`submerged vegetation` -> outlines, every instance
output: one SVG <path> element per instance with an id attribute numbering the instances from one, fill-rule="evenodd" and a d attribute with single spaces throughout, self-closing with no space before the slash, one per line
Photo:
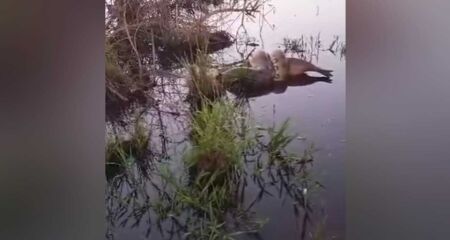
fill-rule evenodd
<path id="1" fill-rule="evenodd" d="M 256 217 L 254 207 L 265 197 L 276 197 L 291 201 L 296 216 L 303 212 L 307 215 L 312 210 L 309 196 L 321 186 L 308 174 L 308 167 L 313 160 L 314 148 L 307 148 L 302 156 L 287 151 L 287 147 L 296 141 L 296 135 L 289 134 L 288 120 L 278 127 L 266 128 L 257 128 L 242 116 L 245 104 L 225 99 L 213 101 L 205 100 L 202 107 L 192 114 L 191 123 L 190 146 L 185 149 L 181 158 L 155 163 L 150 174 L 140 175 L 146 181 L 136 179 L 136 175 L 122 177 L 135 180 L 123 182 L 123 178 L 116 178 L 110 185 L 115 194 L 109 198 L 111 209 L 125 204 L 124 213 L 114 217 L 110 216 L 110 226 L 115 226 L 116 221 L 126 222 L 133 217 L 139 223 L 145 214 L 148 218 L 149 235 L 154 224 L 162 237 L 181 239 L 234 239 L 241 234 L 256 234 L 271 219 Z M 126 184 L 132 189 L 123 196 L 117 190 Z M 251 192 L 258 188 L 257 195 Z M 305 224 L 311 220 L 305 217 Z M 124 159 L 129 158 L 124 155 L 119 155 Z M 138 199 L 145 200 L 140 205 Z M 151 186 L 146 186 L 145 182 L 149 182 Z M 118 212 L 110 209 L 111 213 Z"/>
<path id="2" fill-rule="evenodd" d="M 136 123 L 134 127 L 134 131 L 128 139 L 115 135 L 107 139 L 106 152 L 105 151 L 106 159 L 106 173 L 107 179 L 110 179 L 121 173 L 132 166 L 137 160 L 142 164 L 147 164 L 146 162 L 151 154 L 149 148 L 150 136 L 150 132 L 142 125 L 140 121 L 136 121 Z"/>
<path id="3" fill-rule="evenodd" d="M 316 60 L 319 58 L 320 52 L 326 51 L 331 53 L 334 55 L 338 55 L 341 59 L 345 56 L 346 52 L 346 45 L 339 36 L 334 36 L 332 42 L 327 45 L 323 42 L 319 33 L 317 36 L 307 36 L 303 35 L 297 38 L 284 38 L 282 45 L 286 52 L 294 54 L 298 56 L 303 59 L 310 61 Z"/>

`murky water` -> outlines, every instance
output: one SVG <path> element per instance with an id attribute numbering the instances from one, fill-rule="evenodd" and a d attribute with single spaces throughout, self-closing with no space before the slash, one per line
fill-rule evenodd
<path id="1" fill-rule="evenodd" d="M 280 89 L 270 89 L 263 91 L 264 95 L 250 98 L 249 103 L 250 112 L 258 125 L 265 126 L 279 125 L 286 119 L 290 118 L 290 131 L 299 134 L 302 139 L 297 139 L 289 146 L 289 150 L 301 154 L 312 142 L 319 151 L 315 152 L 313 166 L 309 168 L 313 177 L 323 185 L 324 189 L 316 192 L 309 201 L 314 201 L 312 213 L 305 217 L 305 213 L 295 214 L 292 204 L 292 200 L 275 192 L 272 196 L 264 197 L 252 208 L 258 217 L 268 218 L 269 222 L 262 228 L 258 235 L 245 235 L 238 239 L 311 239 L 310 232 L 314 232 L 318 225 L 323 225 L 326 239 L 345 239 L 344 159 L 345 131 L 345 59 L 340 51 L 333 53 L 327 50 L 336 38 L 340 39 L 334 46 L 345 43 L 345 0 L 299 0 L 295 1 L 273 0 L 270 6 L 265 6 L 265 19 L 256 17 L 255 22 L 234 23 L 224 26 L 224 30 L 239 35 L 238 44 L 216 54 L 220 62 L 227 63 L 237 61 L 248 55 L 255 47 L 244 43 L 258 43 L 260 47 L 269 52 L 277 48 L 284 49 L 283 38 L 296 39 L 303 38 L 306 48 L 301 52 L 290 52 L 291 56 L 304 58 L 323 68 L 333 70 L 332 84 L 320 81 L 302 86 L 285 86 Z M 143 215 L 147 210 L 137 214 L 131 204 L 145 206 L 146 196 L 156 192 L 144 178 L 126 179 L 127 187 L 118 187 L 116 192 L 133 192 L 136 197 L 128 199 L 128 204 L 112 203 L 109 206 L 120 221 L 115 221 L 115 226 L 111 227 L 114 239 L 167 239 L 167 234 L 163 238 L 154 223 L 145 217 L 134 226 L 137 216 Z M 180 156 L 187 144 L 183 115 L 170 114 L 176 108 L 180 107 L 175 100 L 179 92 L 164 92 L 165 98 L 161 98 L 164 114 L 147 113 L 146 119 L 156 126 L 163 126 L 163 131 L 152 134 L 152 139 L 159 140 L 164 144 L 152 146 L 162 154 L 154 157 Z M 255 183 L 249 183 L 244 201 L 248 203 L 258 196 L 259 190 Z M 149 192 L 144 196 L 140 196 L 138 191 L 132 187 L 137 185 Z M 121 227 L 120 223 L 129 216 L 133 217 Z M 173 165 L 174 172 L 182 168 L 178 165 Z"/>

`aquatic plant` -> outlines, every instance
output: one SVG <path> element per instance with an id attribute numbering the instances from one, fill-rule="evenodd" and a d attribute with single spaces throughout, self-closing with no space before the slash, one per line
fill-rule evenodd
<path id="1" fill-rule="evenodd" d="M 213 0 L 191 1 L 132 0 L 106 0 L 105 4 L 106 10 L 105 18 L 106 66 L 107 78 L 106 82 L 107 92 L 107 103 L 111 100 L 126 101 L 130 98 L 129 93 L 146 88 L 150 89 L 156 85 L 155 77 L 161 75 L 161 68 L 166 69 L 179 66 L 178 57 L 190 56 L 189 60 L 194 60 L 199 48 L 207 53 L 212 53 L 230 46 L 234 42 L 232 37 L 228 32 L 216 30 L 220 23 L 215 17 L 223 16 L 232 12 L 239 12 L 244 16 L 251 16 L 262 6 L 264 1 L 257 0 L 235 1 Z M 115 60 L 111 62 L 110 53 L 114 55 Z"/>
<path id="2" fill-rule="evenodd" d="M 275 127 L 268 128 L 267 131 L 269 135 L 269 139 L 270 139 L 267 147 L 268 149 L 269 157 L 269 161 L 272 162 L 278 160 L 284 160 L 287 158 L 285 153 L 286 147 L 298 136 L 295 134 L 290 134 L 286 131 L 288 131 L 289 123 L 289 119 L 286 119 L 277 130 Z"/>
<path id="3" fill-rule="evenodd" d="M 199 1 L 125 0 L 105 0 L 105 32 L 106 114 L 108 121 L 120 121 L 127 107 L 136 103 L 143 105 L 157 105 L 152 90 L 157 86 L 167 84 L 159 77 L 167 75 L 169 69 L 180 67 L 178 59 L 186 56 L 190 62 L 194 61 L 199 49 L 207 53 L 212 53 L 230 46 L 233 42 L 233 38 L 228 32 L 218 30 L 218 21 L 209 21 L 215 17 L 241 9 L 243 15 L 250 15 L 260 7 L 259 0 L 243 1 L 204 0 Z"/>
<path id="4" fill-rule="evenodd" d="M 319 32 L 318 36 L 309 35 L 311 36 L 302 35 L 297 38 L 284 38 L 282 45 L 286 53 L 291 53 L 295 54 L 304 60 L 313 61 L 314 57 L 317 60 L 319 57 L 320 52 L 327 51 L 334 55 L 339 54 L 341 59 L 345 56 L 346 50 L 346 46 L 344 41 L 338 36 L 334 36 L 332 41 L 328 45 L 324 45 Z"/>
<path id="5" fill-rule="evenodd" d="M 212 171 L 218 169 L 226 170 L 232 167 L 238 168 L 242 166 L 242 157 L 247 139 L 239 137 L 239 131 L 237 119 L 239 119 L 239 112 L 238 106 L 231 102 L 224 100 L 205 103 L 200 110 L 194 112 L 192 120 L 192 148 L 186 159 L 187 166 L 196 166 L 203 171 Z"/>
<path id="6" fill-rule="evenodd" d="M 150 138 L 150 131 L 145 128 L 140 121 L 137 121 L 134 128 L 134 131 L 128 139 L 124 139 L 124 137 L 117 136 L 111 137 L 107 140 L 106 150 L 105 154 L 106 160 L 106 174 L 108 179 L 110 179 L 121 172 L 127 169 L 130 169 L 132 165 L 135 161 L 144 160 L 149 155 L 149 151 L 148 147 Z"/>
<path id="7" fill-rule="evenodd" d="M 241 81 L 242 79 L 246 79 L 254 81 L 254 78 L 251 77 L 251 69 L 247 67 L 239 67 L 237 68 L 233 68 L 227 71 L 226 72 L 226 73 L 222 75 L 222 79 L 221 79 L 226 85 L 230 85 L 237 81 Z"/>
<path id="8" fill-rule="evenodd" d="M 158 167 L 151 170 L 151 178 L 142 178 L 133 166 L 140 162 L 135 159 L 129 162 L 127 174 L 123 174 L 110 183 L 109 206 L 108 217 L 111 228 L 118 222 L 122 226 L 133 220 L 132 227 L 145 220 L 148 225 L 147 237 L 154 225 L 164 238 L 189 239 L 233 239 L 245 234 L 258 232 L 269 220 L 255 217 L 253 207 L 265 197 L 275 197 L 291 199 L 296 216 L 311 214 L 312 195 L 317 185 L 313 176 L 309 174 L 307 166 L 313 159 L 314 147 L 307 148 L 303 155 L 292 154 L 286 149 L 295 142 L 295 135 L 290 132 L 288 119 L 279 126 L 274 126 L 267 128 L 257 128 L 249 119 L 249 113 L 244 110 L 245 105 L 225 99 L 213 101 L 204 101 L 203 106 L 191 114 L 191 146 L 184 153 L 184 170 L 175 170 L 171 162 L 159 162 Z M 253 201 L 244 201 L 250 182 L 261 191 Z M 146 141 L 137 141 L 143 137 L 135 137 L 134 142 L 141 146 Z M 310 217 L 303 217 L 305 224 L 310 221 Z M 121 158 L 126 159 L 127 155 L 123 154 Z M 189 170 L 194 168 L 198 170 L 194 172 Z M 143 131 L 136 128 L 138 133 Z M 124 189 L 131 189 L 122 193 Z"/>
<path id="9" fill-rule="evenodd" d="M 156 203 L 158 215 L 158 222 L 171 221 L 176 221 L 178 226 L 183 232 L 182 239 L 234 239 L 233 237 L 243 234 L 252 232 L 256 232 L 263 226 L 265 222 L 248 216 L 243 218 L 244 215 L 248 215 L 248 211 L 239 207 L 236 194 L 236 183 L 230 178 L 223 180 L 223 176 L 218 171 L 212 172 L 203 172 L 195 177 L 195 181 L 189 183 L 184 180 L 182 176 L 178 179 L 166 168 L 161 168 L 160 171 L 162 177 L 170 190 L 167 190 L 166 196 Z M 247 224 L 243 224 L 246 228 L 237 228 L 231 224 L 230 219 L 239 219 L 247 219 Z M 219 177 L 222 181 L 216 181 Z"/>
<path id="10" fill-rule="evenodd" d="M 182 239 L 233 239 L 237 236 L 251 232 L 256 232 L 263 226 L 265 222 L 250 216 L 249 209 L 241 206 L 239 201 L 240 187 L 243 181 L 244 173 L 244 155 L 247 149 L 252 145 L 248 135 L 244 136 L 239 133 L 249 134 L 250 130 L 239 128 L 238 122 L 241 109 L 238 104 L 226 100 L 204 101 L 202 107 L 192 114 L 192 127 L 191 138 L 192 146 L 186 153 L 184 160 L 187 172 L 176 175 L 168 166 L 164 165 L 158 170 L 165 187 L 162 196 L 151 205 L 158 217 L 158 224 L 171 221 L 176 222 L 177 227 L 182 233 Z M 241 227 L 235 227 L 229 219 L 240 219 Z M 195 173 L 189 170 L 195 168 Z"/>
<path id="11" fill-rule="evenodd" d="M 196 57 L 195 63 L 189 63 L 189 61 L 185 59 L 181 60 L 182 61 L 187 73 L 187 84 L 189 91 L 189 99 L 191 100 L 191 104 L 201 105 L 203 100 L 214 100 L 224 95 L 225 91 L 222 85 L 218 80 L 218 71 L 211 67 L 211 59 L 207 54 L 203 53 L 199 53 Z"/>

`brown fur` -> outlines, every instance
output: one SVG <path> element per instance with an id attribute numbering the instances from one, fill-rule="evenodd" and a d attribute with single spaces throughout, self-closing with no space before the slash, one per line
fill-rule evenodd
<path id="1" fill-rule="evenodd" d="M 285 80 L 290 77 L 300 75 L 305 73 L 309 71 L 317 72 L 327 77 L 332 77 L 331 70 L 327 70 L 320 68 L 309 62 L 300 59 L 294 58 L 287 58 L 282 50 L 276 49 L 278 50 L 273 51 L 271 57 L 272 57 L 276 72 L 279 80 Z"/>
<path id="2" fill-rule="evenodd" d="M 271 56 L 262 50 L 257 50 L 257 51 L 253 53 L 249 60 L 249 61 L 251 68 L 253 68 L 259 70 L 268 70 L 273 71 L 273 66 L 270 57 Z"/>

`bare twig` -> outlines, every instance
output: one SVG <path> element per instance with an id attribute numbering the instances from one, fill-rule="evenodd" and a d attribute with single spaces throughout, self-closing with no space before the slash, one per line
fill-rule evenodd
<path id="1" fill-rule="evenodd" d="M 130 30 L 129 32 L 128 25 L 126 19 L 126 4 L 127 6 L 126 2 L 124 5 L 123 18 L 124 27 L 130 44 L 133 50 L 136 55 L 137 60 L 139 69 L 139 80 L 142 81 L 142 65 L 139 52 L 138 51 L 131 37 Z"/>
<path id="2" fill-rule="evenodd" d="M 109 82 L 108 80 L 106 83 L 106 85 L 107 89 L 112 93 L 122 100 L 124 101 L 128 101 L 128 99 L 121 94 L 113 88 Z"/>

